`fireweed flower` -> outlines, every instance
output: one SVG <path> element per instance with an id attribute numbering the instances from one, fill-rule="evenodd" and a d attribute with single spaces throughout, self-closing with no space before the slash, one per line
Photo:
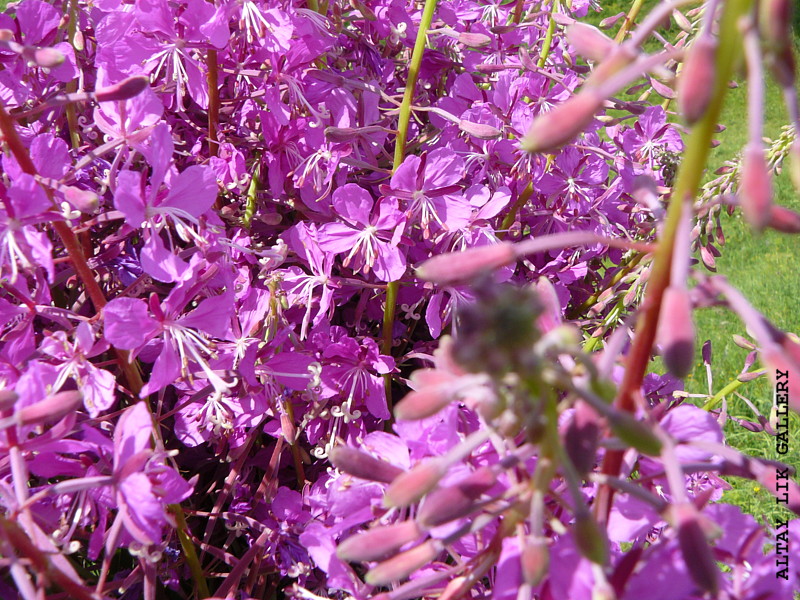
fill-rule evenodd
<path id="1" fill-rule="evenodd" d="M 462 227 L 468 220 L 471 212 L 468 204 L 464 201 L 459 183 L 463 176 L 464 167 L 463 160 L 453 152 L 442 148 L 421 157 L 409 155 L 392 176 L 391 185 L 384 191 L 389 195 L 402 199 L 409 225 L 418 225 L 422 228 L 423 238 L 428 239 L 434 233 Z"/>
<path id="2" fill-rule="evenodd" d="M 399 239 L 404 227 L 405 218 L 398 209 L 396 200 L 384 199 L 375 208 L 370 194 L 355 184 L 346 184 L 334 192 L 332 204 L 335 212 L 346 222 L 342 223 L 334 222 L 323 225 L 318 232 L 319 245 L 323 251 L 346 255 L 342 262 L 343 266 L 367 273 L 372 271 L 379 280 L 387 282 L 399 279 L 406 270 L 405 257 L 398 247 Z"/>
<path id="3" fill-rule="evenodd" d="M 181 314 L 192 297 L 187 294 L 199 285 L 191 278 L 204 275 L 208 280 L 215 269 L 209 269 L 204 272 L 197 268 L 190 270 L 188 279 L 182 282 L 161 303 L 153 293 L 147 302 L 136 298 L 115 298 L 104 307 L 104 337 L 115 347 L 140 353 L 151 340 L 159 340 L 163 343 L 154 364 L 151 377 L 140 393 L 144 397 L 169 385 L 178 375 L 191 379 L 193 374 L 189 369 L 190 364 L 198 366 L 214 390 L 214 397 L 224 395 L 231 386 L 210 368 L 206 358 L 214 353 L 213 346 L 209 337 L 224 338 L 228 335 L 232 308 L 230 292 L 208 297 L 189 313 Z"/>

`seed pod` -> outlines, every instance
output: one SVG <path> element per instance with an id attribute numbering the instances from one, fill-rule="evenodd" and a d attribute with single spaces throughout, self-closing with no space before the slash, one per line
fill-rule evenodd
<path id="1" fill-rule="evenodd" d="M 661 348 L 661 352 L 665 365 L 671 374 L 678 378 L 685 378 L 692 369 L 694 356 L 694 345 L 695 333 L 692 318 L 692 311 L 691 300 L 687 289 L 671 286 L 665 290 L 662 302 L 662 307 L 657 330 L 657 341 Z"/>
<path id="2" fill-rule="evenodd" d="M 444 286 L 468 281 L 483 273 L 492 271 L 515 261 L 516 255 L 513 244 L 506 242 L 473 248 L 460 252 L 441 254 L 426 261 L 416 269 L 417 277 Z"/>
<path id="3" fill-rule="evenodd" d="M 369 585 L 378 586 L 383 586 L 406 578 L 415 571 L 432 561 L 438 556 L 442 549 L 442 543 L 438 540 L 427 540 L 421 544 L 381 563 L 366 573 L 365 580 Z"/>
<path id="4" fill-rule="evenodd" d="M 742 171 L 739 192 L 739 199 L 746 221 L 757 231 L 761 231 L 769 223 L 771 211 L 773 192 L 771 178 L 766 160 L 763 146 L 756 142 L 751 142 L 745 147 L 742 160 Z"/>
<path id="5" fill-rule="evenodd" d="M 352 476 L 371 481 L 390 483 L 403 474 L 403 470 L 387 462 L 348 446 L 338 445 L 331 450 L 329 458 L 332 464 L 338 469 Z"/>
<path id="6" fill-rule="evenodd" d="M 340 559 L 349 562 L 362 562 L 382 560 L 393 555 L 403 546 L 418 539 L 423 534 L 415 521 L 405 521 L 389 525 L 375 527 L 350 537 L 338 545 L 336 553 Z"/>
<path id="7" fill-rule="evenodd" d="M 603 96 L 592 89 L 585 89 L 549 112 L 541 114 L 535 118 L 528 131 L 521 143 L 521 147 L 524 151 L 532 153 L 553 153 L 570 142 L 590 125 L 595 116 L 602 108 L 604 101 Z"/>
<path id="8" fill-rule="evenodd" d="M 404 508 L 418 501 L 435 487 L 446 472 L 446 468 L 442 460 L 430 459 L 417 465 L 409 471 L 402 473 L 392 482 L 387 491 L 384 500 L 384 506 Z"/>
<path id="9" fill-rule="evenodd" d="M 496 477 L 489 467 L 481 467 L 471 474 L 456 484 L 438 489 L 427 496 L 418 513 L 417 520 L 421 527 L 429 529 L 466 516 L 476 510 L 476 505 L 481 495 L 495 485 Z"/>
<path id="10" fill-rule="evenodd" d="M 702 35 L 694 41 L 688 52 L 678 79 L 676 92 L 678 108 L 687 123 L 691 125 L 699 121 L 705 112 L 712 98 L 716 68 L 716 53 L 717 43 L 716 39 L 709 35 Z"/>

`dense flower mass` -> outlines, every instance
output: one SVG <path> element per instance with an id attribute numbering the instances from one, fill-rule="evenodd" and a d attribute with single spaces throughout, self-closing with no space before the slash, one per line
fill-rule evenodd
<path id="1" fill-rule="evenodd" d="M 788 598 L 800 583 L 800 564 L 778 579 L 765 549 L 777 534 L 734 506 L 718 504 L 728 475 L 752 478 L 777 494 L 774 463 L 740 455 L 723 441 L 724 413 L 690 405 L 677 377 L 643 373 L 654 352 L 678 375 L 693 348 L 692 308 L 725 303 L 745 321 L 766 367 L 791 372 L 791 405 L 800 401 L 800 343 L 774 327 L 722 278 L 692 268 L 690 247 L 712 271 L 721 205 L 734 203 L 734 179 L 701 194 L 676 173 L 687 141 L 670 106 L 676 71 L 688 44 L 727 44 L 732 15 L 755 13 L 752 1 L 708 2 L 684 15 L 680 2 L 663 2 L 632 31 L 626 19 L 618 43 L 576 20 L 601 7 L 593 1 L 225 0 L 21 0 L 0 13 L 0 459 L 0 596 L 25 598 L 317 598 L 694 599 L 714 597 L 745 600 Z M 740 203 L 757 225 L 791 231 L 797 215 L 770 203 L 767 165 L 758 131 L 742 166 Z M 675 44 L 648 55 L 642 44 L 670 15 L 683 31 Z M 778 42 L 763 49 L 786 83 L 786 53 Z M 703 99 L 680 97 L 698 121 L 705 118 Z M 791 481 L 788 507 L 800 514 L 800 487 Z M 800 548 L 796 520 L 788 535 Z"/>

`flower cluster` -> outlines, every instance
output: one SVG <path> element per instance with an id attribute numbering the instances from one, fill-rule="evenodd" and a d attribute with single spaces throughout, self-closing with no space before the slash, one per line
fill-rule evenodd
<path id="1" fill-rule="evenodd" d="M 800 574 L 776 581 L 762 550 L 772 534 L 735 508 L 715 503 L 725 485 L 719 474 L 769 481 L 767 464 L 726 448 L 717 416 L 676 398 L 681 382 L 670 374 L 631 381 L 632 363 L 647 364 L 655 344 L 629 340 L 631 316 L 642 315 L 651 331 L 661 304 L 676 308 L 660 321 L 657 348 L 674 374 L 684 375 L 692 306 L 724 301 L 749 325 L 765 364 L 792 370 L 792 385 L 800 384 L 800 344 L 772 326 L 721 278 L 697 274 L 698 288 L 687 290 L 691 244 L 710 254 L 718 248 L 691 227 L 711 221 L 726 198 L 708 198 L 669 221 L 665 209 L 674 185 L 679 199 L 693 194 L 674 173 L 685 142 L 662 103 L 628 99 L 621 90 L 642 77 L 650 93 L 670 96 L 688 32 L 696 32 L 684 68 L 690 76 L 692 49 L 717 42 L 716 23 L 731 20 L 715 0 L 687 16 L 666 1 L 621 45 L 577 20 L 598 7 L 588 0 L 519 2 L 372 0 L 137 0 L 133 2 L 20 0 L 0 15 L 0 316 L 0 596 L 43 599 L 56 588 L 75 598 L 216 597 L 385 598 L 699 598 L 707 592 L 743 599 L 788 597 Z M 771 204 L 767 166 L 752 141 L 743 158 L 740 196 L 745 213 L 757 227 L 780 227 L 795 215 Z M 647 55 L 641 44 L 671 14 L 686 31 L 677 46 Z M 701 121 L 706 109 L 693 86 L 678 86 L 681 112 Z M 786 52 L 773 30 L 767 51 L 786 83 Z M 780 19 L 782 0 L 762 0 L 765 27 Z M 657 595 L 652 579 L 682 582 Z M 791 509 L 800 512 L 800 489 L 793 484 Z"/>

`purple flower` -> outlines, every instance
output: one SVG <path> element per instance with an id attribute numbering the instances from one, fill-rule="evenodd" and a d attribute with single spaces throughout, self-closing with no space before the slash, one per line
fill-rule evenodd
<path id="1" fill-rule="evenodd" d="M 367 191 L 355 184 L 346 184 L 333 193 L 333 207 L 344 223 L 335 222 L 326 224 L 321 227 L 318 234 L 320 249 L 337 254 L 346 254 L 342 265 L 366 273 L 372 271 L 379 280 L 387 282 L 399 280 L 407 268 L 405 258 L 398 247 L 399 239 L 405 224 L 405 218 L 398 208 L 396 199 L 383 198 L 374 209 L 372 197 Z"/>
<path id="2" fill-rule="evenodd" d="M 417 224 L 422 228 L 423 236 L 427 240 L 434 232 L 459 229 L 468 223 L 472 209 L 463 197 L 459 183 L 463 177 L 465 169 L 463 160 L 453 151 L 445 148 L 441 148 L 420 156 L 408 156 L 392 176 L 390 187 L 383 189 L 384 193 L 399 198 L 404 201 L 406 216 L 411 224 Z"/>

